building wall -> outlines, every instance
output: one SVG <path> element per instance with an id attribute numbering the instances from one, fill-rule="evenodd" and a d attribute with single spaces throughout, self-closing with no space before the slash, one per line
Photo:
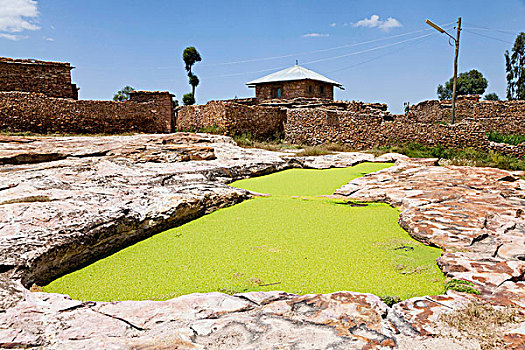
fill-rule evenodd
<path id="1" fill-rule="evenodd" d="M 124 102 L 104 101 L 78 100 L 49 97 L 39 93 L 17 92 L 0 92 L 0 130 L 11 132 L 58 133 L 84 133 L 88 134 L 103 133 L 127 133 L 131 132 L 162 133 L 171 132 L 174 116 L 173 107 L 170 94 L 166 92 L 159 92 L 152 95 L 139 93 L 135 97 L 138 102 L 128 101 Z"/>
<path id="2" fill-rule="evenodd" d="M 309 80 L 301 80 L 299 81 L 294 81 L 275 83 L 269 83 L 256 85 L 256 98 L 260 101 L 278 98 L 275 94 L 276 89 L 281 88 L 281 99 L 291 99 L 300 97 L 328 99 L 333 100 L 333 92 L 334 88 L 333 85 L 317 81 Z"/>
<path id="3" fill-rule="evenodd" d="M 51 97 L 78 99 L 78 90 L 76 85 L 71 83 L 71 67 L 69 63 L 39 61 L 24 59 L 13 59 L 0 57 L 0 91 L 10 91 L 33 92 L 42 93 Z"/>

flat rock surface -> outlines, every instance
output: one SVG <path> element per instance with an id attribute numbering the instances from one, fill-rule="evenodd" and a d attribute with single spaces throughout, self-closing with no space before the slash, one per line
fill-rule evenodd
<path id="1" fill-rule="evenodd" d="M 426 349 L 477 348 L 476 343 L 457 343 L 451 338 L 431 338 L 439 333 L 438 320 L 441 314 L 451 312 L 475 300 L 496 305 L 510 305 L 525 313 L 525 213 L 524 181 L 505 171 L 485 168 L 435 167 L 436 160 L 414 160 L 393 153 L 377 157 L 362 153 L 341 153 L 318 157 L 297 157 L 288 153 L 238 148 L 229 137 L 180 133 L 167 135 L 149 135 L 53 138 L 0 137 L 0 348 L 97 349 L 375 349 L 387 348 Z M 446 250 L 438 262 L 448 276 L 473 282 L 482 295 L 453 292 L 403 301 L 390 308 L 375 295 L 349 292 L 300 296 L 279 292 L 255 292 L 231 296 L 219 293 L 193 294 L 165 301 L 80 302 L 63 295 L 28 291 L 27 286 L 44 284 L 61 275 L 140 240 L 218 209 L 249 198 L 249 192 L 225 185 L 237 179 L 265 174 L 292 167 L 326 168 L 351 166 L 364 161 L 396 162 L 395 166 L 353 181 L 339 189 L 335 194 L 361 200 L 383 201 L 401 208 L 400 223 L 415 238 Z M 508 349 L 522 347 L 525 336 L 518 325 L 506 339 Z"/>

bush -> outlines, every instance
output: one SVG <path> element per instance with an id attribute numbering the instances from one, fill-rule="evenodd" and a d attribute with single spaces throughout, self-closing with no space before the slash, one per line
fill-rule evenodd
<path id="1" fill-rule="evenodd" d="M 525 135 L 521 134 L 501 134 L 495 131 L 490 131 L 486 133 L 486 134 L 489 140 L 494 142 L 510 144 L 511 145 L 517 145 L 521 143 L 525 142 Z"/>
<path id="2" fill-rule="evenodd" d="M 183 96 L 182 100 L 185 106 L 186 105 L 194 105 L 195 103 L 195 99 L 193 94 L 192 93 L 188 93 Z"/>
<path id="3" fill-rule="evenodd" d="M 471 282 L 463 280 L 455 279 L 453 279 L 448 282 L 445 285 L 444 291 L 451 290 L 473 294 L 479 295 L 481 294 L 477 289 L 473 288 L 474 284 Z"/>
<path id="4" fill-rule="evenodd" d="M 398 296 L 384 296 L 380 298 L 383 300 L 382 301 L 388 306 L 391 307 L 395 304 L 400 302 L 401 300 L 402 299 Z"/>

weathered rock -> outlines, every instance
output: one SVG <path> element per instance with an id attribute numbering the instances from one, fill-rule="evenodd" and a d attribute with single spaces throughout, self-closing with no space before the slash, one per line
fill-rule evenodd
<path id="1" fill-rule="evenodd" d="M 448 277 L 472 282 L 481 295 L 477 297 L 468 294 L 448 292 L 446 296 L 415 298 L 394 305 L 394 312 L 407 321 L 421 334 L 436 335 L 437 324 L 440 314 L 455 311 L 474 299 L 485 303 L 513 307 L 525 315 L 525 218 L 521 213 L 525 205 L 525 181 L 520 180 L 507 171 L 489 168 L 455 167 L 438 167 L 411 161 L 400 162 L 388 169 L 356 179 L 336 191 L 337 195 L 347 196 L 357 200 L 383 201 L 400 208 L 400 224 L 415 238 L 428 244 L 443 248 L 445 252 L 438 260 L 439 265 Z M 525 346 L 525 336 L 516 334 L 508 346 Z"/>
<path id="2" fill-rule="evenodd" d="M 229 138 L 209 135 L 175 134 L 77 138 L 8 138 L 0 143 L 0 159 L 10 159 L 14 153 L 22 155 L 20 164 L 0 164 L 0 347 L 66 349 L 110 348 L 115 349 L 276 349 L 385 349 L 396 347 L 407 349 L 477 348 L 475 341 L 460 345 L 452 339 L 434 339 L 427 336 L 439 334 L 439 315 L 459 309 L 471 300 L 514 307 L 523 312 L 525 289 L 523 258 L 524 216 L 518 209 L 525 207 L 525 183 L 508 172 L 495 169 L 433 166 L 437 160 L 409 160 L 399 155 L 372 156 L 368 154 L 344 153 L 326 156 L 297 158 L 291 154 L 239 148 Z M 400 223 L 416 238 L 446 250 L 438 262 L 448 276 L 473 281 L 481 296 L 449 291 L 446 295 L 409 299 L 389 308 L 375 295 L 351 292 L 298 296 L 280 292 L 257 292 L 229 296 L 221 293 L 193 294 L 166 301 L 80 302 L 63 295 L 31 292 L 27 288 L 34 283 L 41 284 L 98 258 L 151 235 L 249 197 L 249 192 L 224 185 L 236 179 L 265 174 L 295 166 L 323 168 L 353 165 L 365 161 L 397 161 L 395 166 L 355 180 L 338 190 L 337 194 L 361 200 L 384 201 L 401 208 Z M 506 335 L 507 347 L 519 349 L 525 337 L 517 328 Z M 31 155 L 61 155 L 55 160 L 35 162 Z"/>

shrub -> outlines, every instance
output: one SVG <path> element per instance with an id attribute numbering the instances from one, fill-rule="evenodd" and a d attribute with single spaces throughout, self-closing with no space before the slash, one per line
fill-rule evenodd
<path id="1" fill-rule="evenodd" d="M 490 131 L 486 133 L 486 134 L 490 142 L 491 141 L 500 143 L 504 143 L 512 145 L 517 145 L 521 143 L 525 142 L 525 135 L 523 134 L 501 134 L 495 131 Z"/>
<path id="2" fill-rule="evenodd" d="M 477 289 L 473 288 L 474 284 L 471 282 L 463 280 L 455 279 L 453 279 L 446 283 L 444 288 L 446 293 L 447 290 L 451 290 L 473 294 L 480 295 L 481 293 Z"/>

